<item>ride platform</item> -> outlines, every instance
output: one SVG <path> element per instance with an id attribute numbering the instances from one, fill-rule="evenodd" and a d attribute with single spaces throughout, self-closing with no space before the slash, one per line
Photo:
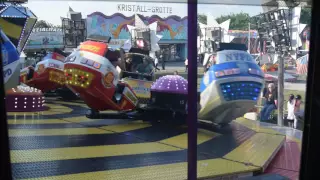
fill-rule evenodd
<path id="1" fill-rule="evenodd" d="M 12 112 L 8 113 L 8 119 L 12 169 L 14 179 L 39 179 L 61 180 L 114 179 L 118 180 L 137 179 L 178 180 L 187 179 L 187 126 L 171 127 L 164 125 L 152 125 L 146 122 L 121 119 L 89 119 L 85 117 L 87 106 L 80 101 L 66 102 L 55 99 L 46 99 L 49 110 L 41 112 Z M 228 126 L 221 128 L 199 126 L 198 135 L 198 179 L 216 179 L 221 178 L 238 179 L 265 173 L 273 173 L 280 169 L 287 168 L 272 161 L 277 154 L 289 140 L 285 133 L 280 130 L 265 126 L 256 122 L 241 118 L 234 121 Z M 289 167 L 290 171 L 295 171 L 294 167 Z"/>

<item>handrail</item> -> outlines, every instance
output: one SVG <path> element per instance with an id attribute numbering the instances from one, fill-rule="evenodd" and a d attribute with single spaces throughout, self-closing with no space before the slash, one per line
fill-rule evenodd
<path id="1" fill-rule="evenodd" d="M 128 57 L 128 55 L 134 55 L 143 56 L 143 57 L 148 59 L 149 60 L 153 60 L 151 61 L 155 60 L 151 57 L 147 55 L 139 53 L 135 53 L 130 52 L 126 53 L 125 54 L 125 55 L 123 56 Z"/>

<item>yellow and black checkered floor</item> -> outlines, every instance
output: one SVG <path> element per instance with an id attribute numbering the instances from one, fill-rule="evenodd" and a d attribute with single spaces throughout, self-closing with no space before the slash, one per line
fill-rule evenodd
<path id="1" fill-rule="evenodd" d="M 111 119 L 89 119 L 84 116 L 87 106 L 79 102 L 65 102 L 53 100 L 48 103 L 50 110 L 39 113 L 8 113 L 9 133 L 13 174 L 15 179 L 28 179 L 75 180 L 88 179 L 103 180 L 154 179 L 175 180 L 187 179 L 187 127 L 176 128 L 160 126 L 153 126 L 146 122 Z M 285 136 L 274 130 L 261 127 L 246 119 L 238 119 L 229 126 L 222 129 L 211 130 L 205 129 L 198 129 L 198 178 L 209 178 L 230 175 L 241 175 L 262 172 L 285 141 Z"/>

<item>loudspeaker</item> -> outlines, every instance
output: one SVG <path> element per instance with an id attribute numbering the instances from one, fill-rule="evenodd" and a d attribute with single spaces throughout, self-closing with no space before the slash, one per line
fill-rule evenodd
<path id="1" fill-rule="evenodd" d="M 76 12 L 78 13 L 71 12 L 73 13 L 70 13 L 70 16 L 71 20 L 75 21 L 79 21 L 83 18 L 82 17 L 81 13 Z"/>
<path id="2" fill-rule="evenodd" d="M 139 39 L 144 39 L 146 41 L 150 41 L 150 31 L 146 31 L 138 30 L 136 32 L 136 38 Z"/>
<path id="3" fill-rule="evenodd" d="M 221 41 L 221 36 L 222 34 L 221 29 L 216 29 L 211 31 L 212 38 L 216 41 Z"/>

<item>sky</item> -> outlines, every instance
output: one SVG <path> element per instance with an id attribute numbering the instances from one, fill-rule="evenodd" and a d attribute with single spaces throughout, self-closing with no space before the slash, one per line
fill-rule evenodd
<path id="1" fill-rule="evenodd" d="M 164 11 L 161 13 L 151 13 L 153 12 L 138 13 L 140 14 L 148 16 L 155 14 L 159 15 L 161 17 L 166 17 L 172 15 L 177 15 L 181 17 L 187 16 L 187 4 L 165 3 L 141 3 L 114 1 L 115 2 L 95 1 L 49 1 L 29 0 L 28 4 L 25 5 L 30 8 L 38 18 L 38 20 L 44 20 L 52 24 L 57 25 L 61 25 L 61 21 L 60 17 L 66 17 L 70 6 L 74 11 L 82 13 L 83 18 L 90 14 L 94 12 L 101 12 L 107 15 L 111 15 L 118 12 L 118 5 L 130 5 L 152 7 L 161 7 Z M 208 14 L 213 16 L 218 17 L 222 15 L 227 15 L 233 13 L 238 13 L 242 12 L 249 13 L 250 16 L 256 15 L 262 12 L 262 8 L 259 6 L 250 6 L 228 5 L 213 5 L 203 4 L 205 5 L 198 4 L 198 13 L 203 14 Z M 129 11 L 124 11 L 119 13 L 121 13 L 127 16 L 132 16 L 135 12 Z"/>

